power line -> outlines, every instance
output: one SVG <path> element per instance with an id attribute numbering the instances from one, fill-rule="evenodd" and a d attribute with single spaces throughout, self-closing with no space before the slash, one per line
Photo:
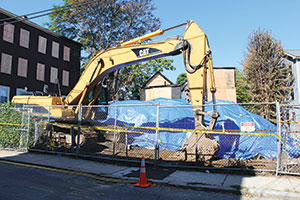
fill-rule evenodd
<path id="1" fill-rule="evenodd" d="M 38 14 L 51 11 L 58 9 L 66 10 L 62 8 L 76 7 L 76 5 L 85 4 L 90 2 L 94 2 L 92 1 L 83 1 L 81 2 L 77 2 L 69 5 L 57 7 L 58 8 L 53 8 L 44 10 L 31 13 L 19 16 L 13 17 L 2 19 L 0 19 L 0 22 L 3 21 L 19 18 L 21 18 L 25 16 L 35 15 Z"/>
<path id="2" fill-rule="evenodd" d="M 12 24 L 23 21 L 28 21 L 28 20 L 37 18 L 60 12 L 68 9 L 82 6 L 87 4 L 97 2 L 101 0 L 89 0 L 91 1 L 86 1 L 78 2 L 68 5 L 50 9 L 39 11 L 31 13 L 24 15 L 13 17 L 6 18 L 4 19 L 0 19 L 0 22 L 5 22 L 7 23 L 4 23 L 0 24 L 0 26 L 2 26 L 6 24 Z M 16 19 L 18 20 L 8 22 L 6 21 L 9 20 L 14 20 L 12 19 Z M 31 16 L 33 17 L 28 17 L 26 16 Z M 33 15 L 36 15 L 36 16 L 32 16 Z M 36 14 L 40 14 L 38 15 Z"/>

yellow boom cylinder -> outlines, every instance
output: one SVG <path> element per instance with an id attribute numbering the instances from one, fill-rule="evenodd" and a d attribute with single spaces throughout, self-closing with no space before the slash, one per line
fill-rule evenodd
<path id="1" fill-rule="evenodd" d="M 164 30 L 160 29 L 159 29 L 155 31 L 145 35 L 131 40 L 123 43 L 122 42 L 121 47 L 127 46 L 138 43 L 145 40 L 149 39 L 156 36 L 162 35 L 164 32 Z"/>

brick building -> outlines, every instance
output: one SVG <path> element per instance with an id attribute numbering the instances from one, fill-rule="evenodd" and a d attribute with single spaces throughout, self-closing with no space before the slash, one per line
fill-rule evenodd
<path id="1" fill-rule="evenodd" d="M 81 46 L 80 44 L 48 30 L 36 24 L 19 17 L 7 11 L 0 9 L 0 91 L 0 102 L 7 102 L 15 95 L 23 94 L 26 91 L 33 91 L 36 93 L 40 93 L 46 90 L 51 93 L 66 95 L 73 87 L 78 80 L 80 75 L 80 56 Z"/>

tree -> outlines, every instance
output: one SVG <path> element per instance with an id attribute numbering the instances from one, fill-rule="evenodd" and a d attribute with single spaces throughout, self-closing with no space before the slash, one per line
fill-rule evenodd
<path id="1" fill-rule="evenodd" d="M 237 99 L 238 103 L 247 103 L 251 101 L 251 97 L 249 93 L 249 89 L 247 80 L 244 75 L 240 71 L 236 71 L 236 91 Z"/>
<path id="2" fill-rule="evenodd" d="M 58 6 L 54 6 L 58 12 L 55 12 L 50 15 L 51 22 L 46 24 L 51 30 L 57 32 L 66 37 L 76 40 L 83 45 L 83 49 L 91 56 L 95 55 L 97 52 L 105 50 L 110 47 L 118 45 L 122 41 L 126 41 L 139 36 L 143 35 L 148 32 L 156 30 L 160 27 L 160 22 L 158 18 L 154 17 L 153 13 L 154 7 L 151 0 L 107 0 L 103 1 L 91 1 L 91 3 L 79 6 L 74 6 L 64 9 Z M 124 83 L 129 83 L 129 85 L 134 85 L 135 83 L 128 80 L 136 80 L 138 75 L 142 76 L 146 74 L 142 73 L 134 73 L 134 79 L 131 75 L 129 79 L 125 74 L 132 73 L 132 71 L 137 66 L 128 66 L 115 71 L 106 78 L 110 92 L 110 96 L 112 100 L 119 99 L 124 95 L 119 94 L 124 92 Z M 65 6 L 80 2 L 84 2 L 87 0 L 63 0 Z M 141 71 L 154 67 L 148 64 L 144 65 L 139 65 Z M 164 62 L 166 59 L 158 59 L 157 62 Z M 168 66 L 161 66 L 165 69 L 171 68 Z M 132 87 L 129 91 L 133 91 Z M 86 59 L 84 64 L 88 61 Z M 160 65 L 159 63 L 154 65 Z"/>
<path id="3" fill-rule="evenodd" d="M 120 91 L 117 91 L 120 100 L 124 100 L 133 99 L 139 100 L 140 98 L 141 91 L 145 84 L 149 79 L 151 77 L 157 72 L 162 72 L 164 69 L 169 70 L 175 70 L 175 67 L 171 65 L 173 61 L 169 59 L 163 58 L 159 58 L 161 59 L 152 60 L 142 63 L 135 64 L 127 67 L 122 68 L 120 72 L 120 79 L 123 80 L 118 87 Z"/>
<path id="4" fill-rule="evenodd" d="M 273 102 L 277 101 L 281 103 L 286 101 L 292 90 L 291 83 L 292 81 L 291 70 L 289 66 L 285 65 L 283 58 L 284 58 L 284 53 L 280 42 L 271 36 L 269 32 L 261 30 L 254 31 L 249 37 L 249 42 L 245 59 L 242 63 L 244 67 L 243 72 L 249 88 L 249 93 L 251 97 L 253 102 Z M 256 106 L 254 111 L 267 119 L 272 119 L 276 118 L 276 111 L 274 107 L 266 106 Z"/>
<path id="5" fill-rule="evenodd" d="M 176 84 L 178 84 L 182 86 L 187 82 L 187 77 L 186 73 L 182 73 L 180 74 L 179 74 L 176 80 Z"/>
<path id="6" fill-rule="evenodd" d="M 125 41 L 142 35 L 149 31 L 153 31 L 158 29 L 160 25 L 159 19 L 153 16 L 152 12 L 155 8 L 152 4 L 152 0 L 116 0 L 92 1 L 88 4 L 80 5 L 78 2 L 86 2 L 86 0 L 63 0 L 65 6 L 71 5 L 75 3 L 79 5 L 67 8 L 69 9 L 63 9 L 59 6 L 55 5 L 56 10 L 61 12 L 53 12 L 50 16 L 51 23 L 46 23 L 50 30 L 57 32 L 66 37 L 72 39 L 76 39 L 79 43 L 83 44 L 83 48 L 89 55 L 93 55 L 98 52 L 120 43 L 120 41 Z"/>

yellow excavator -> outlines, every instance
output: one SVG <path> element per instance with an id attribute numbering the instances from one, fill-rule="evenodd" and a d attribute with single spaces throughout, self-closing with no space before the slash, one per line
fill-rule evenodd
<path id="1" fill-rule="evenodd" d="M 118 45 L 98 53 L 90 60 L 85 69 L 78 82 L 66 97 L 48 96 L 14 96 L 12 102 L 16 104 L 35 105 L 45 108 L 50 112 L 50 116 L 62 119 L 72 116 L 77 116 L 79 105 L 94 105 L 100 91 L 103 86 L 102 82 L 106 76 L 115 70 L 132 64 L 162 57 L 171 56 L 182 54 L 187 74 L 188 84 L 188 96 L 193 107 L 195 119 L 195 128 L 201 130 L 212 130 L 219 115 L 218 114 L 214 105 L 214 113 L 205 112 L 204 105 L 207 92 L 207 82 L 210 82 L 210 89 L 215 103 L 215 86 L 213 69 L 212 58 L 207 36 L 195 21 L 190 20 L 185 23 L 163 30 L 161 29 L 125 42 L 122 42 Z M 184 25 L 186 25 L 186 29 L 182 38 L 178 36 L 174 38 L 168 37 L 159 42 L 149 42 L 150 38 L 162 35 L 166 32 Z M 207 126 L 204 122 L 204 115 L 209 115 L 211 119 Z M 93 97 L 91 101 L 87 102 L 89 94 L 93 89 Z M 218 144 L 213 144 L 213 148 L 217 149 Z M 210 140 L 209 134 L 203 134 Z M 74 110 L 72 106 L 77 107 Z M 210 142 L 206 140 L 204 143 Z"/>

